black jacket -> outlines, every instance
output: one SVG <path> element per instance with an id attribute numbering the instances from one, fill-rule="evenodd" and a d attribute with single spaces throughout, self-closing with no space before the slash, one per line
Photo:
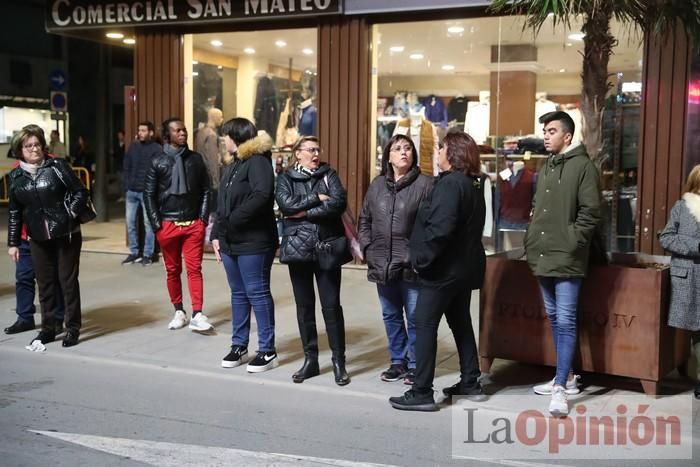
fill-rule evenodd
<path id="1" fill-rule="evenodd" d="M 21 168 L 14 169 L 10 174 L 10 191 L 8 229 L 8 243 L 10 247 L 20 245 L 22 224 L 26 224 L 29 236 L 35 241 L 43 241 L 68 236 L 79 228 L 79 224 L 74 218 L 75 214 L 84 210 L 89 198 L 89 192 L 78 178 L 65 160 L 48 158 L 38 170 L 35 178 Z M 68 207 L 64 202 L 67 192 L 72 192 L 71 203 Z M 56 171 L 59 171 L 65 183 L 60 178 Z"/>
<path id="2" fill-rule="evenodd" d="M 241 255 L 256 254 L 275 249 L 278 244 L 278 239 L 274 211 L 274 173 L 271 163 L 271 154 L 272 140 L 267 134 L 263 134 L 244 143 L 238 147 L 238 156 L 225 167 L 218 194 L 218 204 L 216 220 L 210 236 L 211 240 L 219 240 L 221 250 L 228 255 Z"/>
<path id="3" fill-rule="evenodd" d="M 200 219 L 204 222 L 208 223 L 209 209 L 210 181 L 206 166 L 201 155 L 187 149 L 183 155 L 188 193 L 184 195 L 171 195 L 167 193 L 170 186 L 174 158 L 163 153 L 153 159 L 151 166 L 147 172 L 144 190 L 144 203 L 147 215 L 154 232 L 160 230 L 162 221 L 189 221 Z"/>
<path id="4" fill-rule="evenodd" d="M 157 143 L 153 141 L 142 143 L 139 141 L 134 141 L 128 148 L 124 157 L 123 168 L 123 187 L 124 191 L 143 192 L 145 187 L 145 180 L 146 174 L 152 163 L 153 158 L 162 153 L 162 147 Z"/>
<path id="5" fill-rule="evenodd" d="M 306 216 L 299 218 L 285 218 L 281 248 L 281 258 L 286 258 L 285 262 L 311 262 L 316 260 L 315 245 L 320 240 L 324 240 L 344 235 L 344 228 L 340 218 L 347 207 L 346 192 L 336 172 L 324 163 L 313 175 L 308 175 L 291 168 L 277 177 L 276 199 L 280 210 L 285 216 L 290 216 L 306 210 Z M 319 192 L 330 196 L 329 201 L 321 202 L 318 196 Z"/>
<path id="6" fill-rule="evenodd" d="M 433 183 L 431 178 L 421 174 L 419 167 L 414 167 L 396 183 L 390 168 L 385 175 L 377 176 L 370 184 L 359 219 L 358 237 L 368 268 L 368 279 L 373 282 L 382 283 L 397 280 L 415 281 L 417 278 L 410 263 L 408 245 L 420 204 L 430 191 Z"/>
<path id="7" fill-rule="evenodd" d="M 441 173 L 432 191 L 419 210 L 409 246 L 412 265 L 419 275 L 420 282 L 427 286 L 454 283 L 462 284 L 471 289 L 481 288 L 485 270 L 485 252 L 481 241 L 485 217 L 485 204 L 482 187 L 479 179 L 468 176 L 461 172 L 451 171 Z"/>

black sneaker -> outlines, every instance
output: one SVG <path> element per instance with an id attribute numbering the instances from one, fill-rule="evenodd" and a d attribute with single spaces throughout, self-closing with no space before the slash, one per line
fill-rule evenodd
<path id="1" fill-rule="evenodd" d="M 407 367 L 403 364 L 391 364 L 389 368 L 380 374 L 380 380 L 387 382 L 393 382 L 397 381 L 405 376 L 407 372 Z"/>
<path id="2" fill-rule="evenodd" d="M 414 384 L 415 378 L 415 369 L 409 369 L 404 378 L 404 384 L 407 385 L 411 386 Z"/>
<path id="3" fill-rule="evenodd" d="M 129 254 L 121 263 L 122 265 L 131 264 L 138 262 L 139 262 L 143 259 L 137 254 Z"/>
<path id="4" fill-rule="evenodd" d="M 43 344 L 49 343 L 54 341 L 55 339 L 55 334 L 43 331 L 40 331 L 36 337 L 31 340 L 30 344 L 36 340 L 38 340 Z"/>
<path id="5" fill-rule="evenodd" d="M 141 262 L 142 264 L 142 266 L 149 266 L 153 264 L 153 260 L 152 259 L 148 257 L 144 257 Z"/>
<path id="6" fill-rule="evenodd" d="M 412 389 L 406 391 L 403 396 L 389 398 L 389 402 L 393 408 L 401 410 L 416 411 L 438 411 L 439 407 L 435 403 L 432 391 L 427 394 L 422 394 L 418 393 Z"/>
<path id="7" fill-rule="evenodd" d="M 221 366 L 224 368 L 234 368 L 238 366 L 247 361 L 248 357 L 248 352 L 247 348 L 240 345 L 232 345 L 231 350 L 221 361 Z"/>
<path id="8" fill-rule="evenodd" d="M 63 347 L 71 347 L 77 345 L 79 341 L 79 331 L 72 329 L 68 329 L 63 339 L 62 344 Z"/>
<path id="9" fill-rule="evenodd" d="M 248 363 L 247 368 L 248 373 L 257 373 L 266 371 L 276 367 L 280 364 L 279 363 L 276 352 L 264 352 L 258 351 L 254 359 Z"/>
<path id="10" fill-rule="evenodd" d="M 473 402 L 482 402 L 488 399 L 488 397 L 484 392 L 481 384 L 477 382 L 476 384 L 466 388 L 461 381 L 451 386 L 443 389 L 443 393 L 446 397 L 461 396 Z"/>
<path id="11" fill-rule="evenodd" d="M 17 319 L 15 323 L 8 327 L 4 328 L 4 332 L 7 334 L 14 334 L 23 332 L 35 329 L 35 325 L 34 321 L 25 321 Z"/>

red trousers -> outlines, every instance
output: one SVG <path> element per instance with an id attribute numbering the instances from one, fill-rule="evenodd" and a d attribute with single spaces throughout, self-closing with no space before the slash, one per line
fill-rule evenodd
<path id="1" fill-rule="evenodd" d="M 202 310 L 203 298 L 203 283 L 201 266 L 203 257 L 203 250 L 206 225 L 200 220 L 196 220 L 191 226 L 178 226 L 169 221 L 162 221 L 162 228 L 155 234 L 161 249 L 167 275 L 167 286 L 172 304 L 182 303 L 182 287 L 181 276 L 183 255 L 187 273 L 188 286 L 193 310 Z"/>

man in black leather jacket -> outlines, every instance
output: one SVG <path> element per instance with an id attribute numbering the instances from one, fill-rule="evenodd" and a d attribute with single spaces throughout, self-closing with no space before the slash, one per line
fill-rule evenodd
<path id="1" fill-rule="evenodd" d="M 202 156 L 187 147 L 187 130 L 183 122 L 178 118 L 171 118 L 163 122 L 162 136 L 164 144 L 162 154 L 154 158 L 151 166 L 146 175 L 144 194 L 144 203 L 149 221 L 160 245 L 166 269 L 168 291 L 176 313 L 169 324 L 169 329 L 179 329 L 187 324 L 188 320 L 183 308 L 181 275 L 183 256 L 187 270 L 188 285 L 192 303 L 192 319 L 188 327 L 194 331 L 207 331 L 213 328 L 202 311 L 203 297 L 203 282 L 201 268 L 206 224 L 209 214 L 210 179 Z"/>

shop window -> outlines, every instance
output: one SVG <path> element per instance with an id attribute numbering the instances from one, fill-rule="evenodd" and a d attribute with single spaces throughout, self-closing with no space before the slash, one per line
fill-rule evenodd
<path id="1" fill-rule="evenodd" d="M 484 233 L 484 243 L 489 253 L 522 248 L 537 176 L 546 159 L 539 116 L 549 111 L 562 110 L 570 114 L 576 125 L 575 142 L 581 140 L 582 36 L 576 33 L 581 25 L 573 22 L 571 28 L 543 26 L 536 38 L 530 30 L 523 30 L 524 16 L 501 17 L 378 24 L 373 27 L 373 126 L 371 160 L 373 176 L 380 172 L 382 148 L 393 134 L 406 131 L 419 149 L 422 171 L 433 173 L 432 157 L 438 143 L 448 131 L 467 131 L 480 146 L 483 171 L 488 175 L 491 188 L 487 192 L 487 223 Z M 637 149 L 640 125 L 642 47 L 640 34 L 626 25 L 612 23 L 612 33 L 618 40 L 609 64 L 610 86 L 603 122 L 603 150 L 598 160 L 606 203 L 604 228 L 608 249 L 615 251 L 632 251 L 634 247 L 637 169 Z M 503 198 L 512 194 L 510 189 L 524 183 L 530 184 L 530 190 L 519 190 L 518 205 L 507 209 Z"/>

